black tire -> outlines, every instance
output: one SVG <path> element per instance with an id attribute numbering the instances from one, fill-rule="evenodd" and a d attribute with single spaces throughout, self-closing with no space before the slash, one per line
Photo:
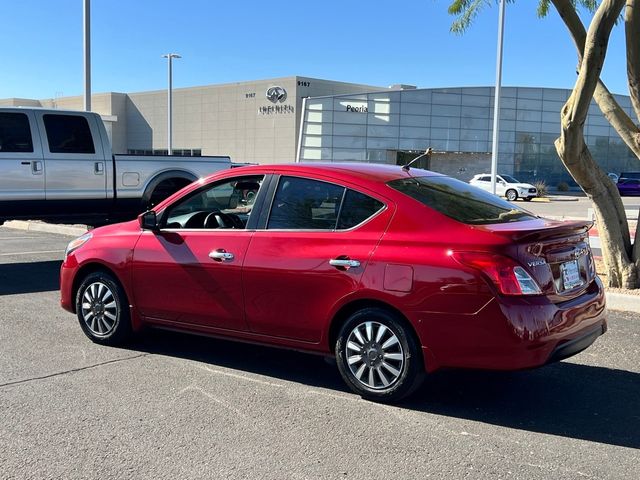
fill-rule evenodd
<path id="1" fill-rule="evenodd" d="M 146 206 L 146 209 L 152 209 L 156 205 L 173 194 L 191 183 L 190 181 L 183 179 L 168 179 L 163 181 L 155 187 Z"/>
<path id="2" fill-rule="evenodd" d="M 119 282 L 111 275 L 105 272 L 99 271 L 88 274 L 82 281 L 76 295 L 76 309 L 78 320 L 83 331 L 88 338 L 97 343 L 110 346 L 123 344 L 131 338 L 132 332 L 128 300 Z"/>
<path id="3" fill-rule="evenodd" d="M 528 202 L 531 201 L 533 197 L 524 197 L 523 200 Z"/>
<path id="4" fill-rule="evenodd" d="M 346 384 L 356 393 L 369 400 L 380 402 L 396 402 L 408 396 L 418 388 L 424 379 L 424 370 L 419 346 L 414 334 L 396 314 L 380 308 L 366 308 L 356 312 L 349 317 L 341 328 L 335 347 L 336 362 L 341 375 Z"/>
<path id="5" fill-rule="evenodd" d="M 517 200 L 518 196 L 517 191 L 513 189 L 510 189 L 505 192 L 505 196 L 508 201 L 513 201 Z"/>

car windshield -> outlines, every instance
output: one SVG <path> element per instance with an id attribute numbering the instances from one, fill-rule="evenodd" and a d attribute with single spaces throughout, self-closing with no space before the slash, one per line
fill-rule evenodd
<path id="1" fill-rule="evenodd" d="M 502 179 L 508 183 L 520 183 L 518 180 L 511 176 L 507 175 L 503 175 L 501 174 Z"/>
<path id="2" fill-rule="evenodd" d="M 511 204 L 489 193 L 458 180 L 443 176 L 431 176 L 429 177 L 420 177 L 406 178 L 390 181 L 388 185 L 427 206 L 453 219 L 463 223 L 476 225 L 505 223 L 529 220 L 536 218 L 533 214 L 522 209 L 516 208 Z"/>

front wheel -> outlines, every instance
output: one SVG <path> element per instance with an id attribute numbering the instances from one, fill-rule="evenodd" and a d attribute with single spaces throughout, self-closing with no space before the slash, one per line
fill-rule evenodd
<path id="1" fill-rule="evenodd" d="M 523 200 L 528 202 L 532 200 L 533 197 L 527 197 L 523 198 Z"/>
<path id="2" fill-rule="evenodd" d="M 349 387 L 364 398 L 381 402 L 393 402 L 401 400 L 412 393 L 422 383 L 424 371 L 418 345 L 413 333 L 395 314 L 379 308 L 366 308 L 356 312 L 348 318 L 341 330 L 336 343 L 335 351 L 337 363 L 341 376 Z"/>
<path id="3" fill-rule="evenodd" d="M 94 272 L 85 277 L 78 290 L 76 297 L 76 310 L 80 325 L 84 333 L 94 342 L 106 345 L 117 345 L 123 343 L 131 337 L 132 333 L 128 303 L 124 291 L 116 279 L 106 272 Z"/>
<path id="4" fill-rule="evenodd" d="M 518 195 L 516 191 L 512 189 L 510 189 L 506 191 L 505 196 L 508 201 L 515 201 L 518 197 Z"/>

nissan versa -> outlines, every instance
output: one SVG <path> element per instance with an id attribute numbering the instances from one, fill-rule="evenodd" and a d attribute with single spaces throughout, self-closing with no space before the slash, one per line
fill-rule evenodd
<path id="1" fill-rule="evenodd" d="M 336 356 L 339 372 L 352 391 L 375 401 L 396 401 L 416 390 L 425 374 L 446 367 L 511 370 L 536 367 L 574 355 L 591 345 L 606 329 L 604 288 L 596 275 L 587 235 L 591 222 L 560 222 L 541 218 L 461 181 L 423 170 L 371 164 L 314 164 L 247 166 L 219 173 L 186 187 L 134 221 L 96 229 L 69 243 L 61 270 L 61 307 L 77 314 L 82 331 L 94 342 L 109 345 L 119 344 L 147 325 Z"/>

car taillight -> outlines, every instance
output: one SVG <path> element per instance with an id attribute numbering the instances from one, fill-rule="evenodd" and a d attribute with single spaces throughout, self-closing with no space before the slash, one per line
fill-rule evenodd
<path id="1" fill-rule="evenodd" d="M 541 294 L 540 287 L 524 268 L 512 259 L 501 255 L 481 252 L 450 252 L 450 255 L 457 261 L 462 264 L 479 270 L 488 276 L 501 293 L 505 295 L 532 295 Z"/>

